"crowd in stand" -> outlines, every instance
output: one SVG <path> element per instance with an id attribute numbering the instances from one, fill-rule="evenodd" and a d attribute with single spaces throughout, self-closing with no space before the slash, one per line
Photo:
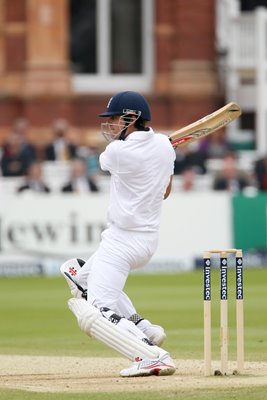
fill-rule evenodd
<path id="1" fill-rule="evenodd" d="M 213 174 L 212 178 L 211 189 L 218 191 L 227 191 L 233 193 L 240 193 L 249 188 L 259 191 L 267 191 L 267 155 L 255 161 L 254 165 L 244 171 L 239 166 L 238 153 L 231 148 L 225 139 L 225 133 L 216 133 L 201 141 L 192 143 L 192 146 L 186 146 L 176 150 L 175 174 L 181 175 L 182 179 L 182 190 L 187 191 L 196 189 L 197 176 L 204 175 L 209 173 L 207 165 L 208 160 L 220 160 L 220 169 Z"/>
<path id="2" fill-rule="evenodd" d="M 60 119 L 56 120 L 52 125 L 53 139 L 46 145 L 41 150 L 34 147 L 27 139 L 27 121 L 23 119 L 19 119 L 15 123 L 13 128 L 7 137 L 1 149 L 0 162 L 0 174 L 3 177 L 23 177 L 24 181 L 21 185 L 17 187 L 16 192 L 21 193 L 30 190 L 34 192 L 49 193 L 53 190 L 49 187 L 49 182 L 44 182 L 43 175 L 43 163 L 47 161 L 52 163 L 57 161 L 68 163 L 70 172 L 65 183 L 61 186 L 60 191 L 65 193 L 75 192 L 80 193 L 95 192 L 99 191 L 96 178 L 99 171 L 98 157 L 99 155 L 97 149 L 90 147 L 79 146 L 73 143 L 68 136 L 68 132 L 69 126 L 66 120 Z"/>
<path id="3" fill-rule="evenodd" d="M 100 190 L 97 177 L 101 174 L 98 163 L 99 149 L 87 146 L 80 146 L 72 142 L 68 135 L 69 126 L 67 120 L 57 119 L 51 127 L 53 134 L 52 140 L 40 150 L 35 148 L 27 139 L 27 133 L 28 125 L 25 119 L 21 118 L 16 120 L 12 129 L 0 149 L 0 176 L 5 177 L 23 177 L 23 182 L 15 189 L 19 193 L 30 191 L 48 193 L 52 191 L 48 182 L 44 182 L 42 170 L 43 161 L 64 161 L 70 165 L 69 175 L 60 189 L 61 193 L 74 192 L 81 193 L 96 192 Z M 207 166 L 207 160 L 217 159 L 221 161 L 220 170 L 213 174 L 210 189 L 228 191 L 234 193 L 241 192 L 250 186 L 259 191 L 267 191 L 267 155 L 255 161 L 254 165 L 250 171 L 242 171 L 238 166 L 238 155 L 227 144 L 224 133 L 212 134 L 206 139 L 181 148 L 177 149 L 174 173 L 180 178 L 181 183 L 180 190 L 185 191 L 192 191 L 196 189 L 198 177 L 206 175 L 210 173 Z"/>

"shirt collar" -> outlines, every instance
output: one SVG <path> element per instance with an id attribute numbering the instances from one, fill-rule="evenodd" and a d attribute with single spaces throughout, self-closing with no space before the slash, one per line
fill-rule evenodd
<path id="1" fill-rule="evenodd" d="M 127 141 L 130 140 L 136 140 L 140 141 L 149 139 L 154 132 L 152 128 L 149 128 L 149 131 L 135 131 L 131 133 L 131 134 L 127 136 L 125 140 Z"/>

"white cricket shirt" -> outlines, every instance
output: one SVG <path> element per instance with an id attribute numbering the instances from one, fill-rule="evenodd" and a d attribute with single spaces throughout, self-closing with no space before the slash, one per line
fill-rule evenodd
<path id="1" fill-rule="evenodd" d="M 102 170 L 111 172 L 110 202 L 108 210 L 108 222 L 126 230 L 147 231 L 155 231 L 159 229 L 162 203 L 164 195 L 174 169 L 175 153 L 169 140 L 164 134 L 156 133 L 151 129 L 148 131 L 136 131 L 130 134 L 124 141 L 118 140 L 111 142 L 100 156 L 100 165 Z"/>

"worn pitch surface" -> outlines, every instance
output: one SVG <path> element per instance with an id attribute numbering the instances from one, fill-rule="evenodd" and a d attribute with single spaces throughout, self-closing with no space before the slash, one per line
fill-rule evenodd
<path id="1" fill-rule="evenodd" d="M 181 390 L 185 391 L 194 389 L 217 388 L 233 388 L 266 385 L 267 367 L 267 362 L 246 362 L 244 375 L 240 376 L 230 374 L 224 377 L 203 377 L 203 361 L 197 360 L 189 360 L 175 359 L 177 370 L 173 376 L 159 377 L 154 376 L 135 378 L 120 378 L 119 373 L 120 369 L 127 367 L 129 364 L 128 360 L 120 358 L 92 358 L 70 357 L 32 356 L 10 355 L 0 355 L 0 387 L 4 388 L 17 389 L 39 392 L 110 392 L 158 390 Z M 230 363 L 229 368 L 231 373 L 235 367 L 235 363 Z M 213 369 L 219 369 L 219 362 L 214 362 Z"/>

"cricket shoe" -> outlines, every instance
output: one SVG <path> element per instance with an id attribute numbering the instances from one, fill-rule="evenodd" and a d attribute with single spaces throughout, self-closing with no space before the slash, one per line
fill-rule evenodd
<path id="1" fill-rule="evenodd" d="M 145 319 L 137 323 L 137 327 L 150 339 L 153 344 L 158 346 L 160 347 L 166 338 L 166 335 L 163 328 L 161 326 L 150 323 L 151 322 Z"/>
<path id="2" fill-rule="evenodd" d="M 85 261 L 80 259 L 70 259 L 61 265 L 60 270 L 62 274 L 65 278 L 67 282 L 70 289 L 72 296 L 78 298 L 82 298 L 87 299 L 87 290 L 80 286 L 75 280 L 75 278 L 79 269 L 85 264 Z"/>
<path id="3" fill-rule="evenodd" d="M 170 375 L 174 374 L 176 368 L 171 358 L 170 357 L 169 353 L 164 353 L 160 358 L 154 359 L 141 359 L 137 357 L 131 367 L 124 369 L 119 372 L 122 377 L 137 377 L 154 375 L 161 376 Z"/>

